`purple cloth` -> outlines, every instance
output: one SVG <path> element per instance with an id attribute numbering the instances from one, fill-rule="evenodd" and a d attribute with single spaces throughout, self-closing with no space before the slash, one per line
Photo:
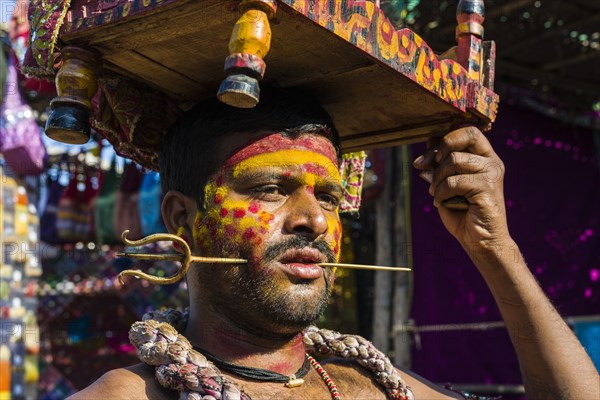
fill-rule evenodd
<path id="1" fill-rule="evenodd" d="M 596 314 L 600 306 L 600 179 L 592 132 L 570 127 L 527 110 L 503 105 L 489 139 L 506 166 L 505 193 L 510 231 L 536 278 L 563 316 Z M 428 185 L 414 173 L 412 196 L 412 215 L 415 288 L 412 314 L 417 325 L 501 321 L 499 312 L 482 278 L 459 244 L 444 228 L 427 192 Z M 436 382 L 516 384 L 521 382 L 517 361 L 505 328 L 486 331 L 420 333 L 420 348 L 413 349 L 413 370 Z M 424 144 L 412 148 L 415 158 L 424 151 Z"/>
<path id="2" fill-rule="evenodd" d="M 46 150 L 41 137 L 41 130 L 36 123 L 30 106 L 23 101 L 19 90 L 15 56 L 11 55 L 8 67 L 5 100 L 0 109 L 0 149 L 7 164 L 14 173 L 21 174 L 28 174 L 35 175 L 40 174 L 43 170 L 46 158 Z"/>

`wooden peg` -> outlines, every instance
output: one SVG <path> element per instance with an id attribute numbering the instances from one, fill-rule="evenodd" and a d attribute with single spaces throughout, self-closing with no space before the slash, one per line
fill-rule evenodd
<path id="1" fill-rule="evenodd" d="M 242 0 L 240 7 L 241 16 L 234 27 L 229 44 L 229 55 L 225 61 L 224 71 L 227 76 L 220 85 L 217 95 L 220 100 L 226 104 L 240 108 L 254 108 L 258 102 L 260 95 L 259 81 L 263 78 L 266 66 L 263 60 L 270 48 L 271 32 L 269 21 L 275 14 L 277 6 L 275 0 Z"/>
<path id="2" fill-rule="evenodd" d="M 467 75 L 473 80 L 482 84 L 482 41 L 484 34 L 483 24 L 485 17 L 485 9 L 483 0 L 460 0 L 457 9 L 457 20 L 456 37 L 458 45 L 457 50 L 457 60 L 467 71 Z"/>
<path id="3" fill-rule="evenodd" d="M 483 84 L 484 76 L 482 69 L 483 65 L 483 56 L 482 41 L 484 33 L 483 23 L 485 18 L 485 9 L 483 0 L 460 0 L 457 9 L 457 18 L 456 38 L 458 45 L 456 51 L 456 59 L 458 63 L 466 69 L 468 78 L 477 83 L 477 88 L 479 88 L 479 84 Z M 450 209 L 460 211 L 468 210 L 469 204 L 465 197 L 461 196 L 458 196 L 442 201 L 443 206 Z M 493 76 L 491 81 L 493 85 Z M 469 86 L 470 90 L 473 86 Z"/>
<path id="4" fill-rule="evenodd" d="M 52 111 L 46 123 L 45 130 L 46 135 L 55 140 L 71 144 L 84 144 L 89 140 L 90 136 L 89 120 L 92 108 L 91 101 L 97 90 L 97 71 L 99 67 L 100 55 L 92 49 L 75 46 L 67 46 L 62 49 L 63 64 L 56 76 L 55 80 L 58 97 L 54 98 L 50 103 Z"/>

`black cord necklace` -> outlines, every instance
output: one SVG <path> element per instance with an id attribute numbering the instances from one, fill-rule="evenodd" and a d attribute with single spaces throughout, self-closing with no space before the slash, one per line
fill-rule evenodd
<path id="1" fill-rule="evenodd" d="M 243 377 L 259 381 L 277 382 L 284 383 L 284 387 L 292 388 L 300 386 L 304 383 L 304 378 L 309 371 L 311 365 L 308 357 L 305 357 L 303 365 L 300 368 L 295 374 L 288 376 L 272 371 L 263 369 L 244 366 L 233 364 L 222 360 L 199 347 L 193 346 L 195 350 L 203 354 L 205 357 L 219 368 Z"/>

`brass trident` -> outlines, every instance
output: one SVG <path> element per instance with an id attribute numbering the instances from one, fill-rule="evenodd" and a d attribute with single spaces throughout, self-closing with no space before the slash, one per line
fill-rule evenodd
<path id="1" fill-rule="evenodd" d="M 171 261 L 180 262 L 181 266 L 176 273 L 171 276 L 165 278 L 153 276 L 138 270 L 125 270 L 118 274 L 119 283 L 124 284 L 124 276 L 133 276 L 144 279 L 152 283 L 162 285 L 174 283 L 180 280 L 187 272 L 192 262 L 198 263 L 219 264 L 247 264 L 247 259 L 208 257 L 195 256 L 191 254 L 191 250 L 186 241 L 176 235 L 164 233 L 150 235 L 139 240 L 131 240 L 126 237 L 130 230 L 125 230 L 122 234 L 122 240 L 126 245 L 134 247 L 161 241 L 170 241 L 179 244 L 183 252 L 182 254 L 155 254 L 133 253 L 128 252 L 122 253 L 116 253 L 117 256 L 141 260 L 162 261 Z M 354 269 L 376 270 L 400 272 L 401 271 L 412 271 L 412 268 L 400 267 L 386 267 L 370 265 L 366 265 L 342 263 L 317 263 L 322 267 L 336 267 Z"/>

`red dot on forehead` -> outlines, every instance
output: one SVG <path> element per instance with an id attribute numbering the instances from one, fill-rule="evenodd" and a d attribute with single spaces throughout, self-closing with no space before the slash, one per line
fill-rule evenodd
<path id="1" fill-rule="evenodd" d="M 330 141 L 323 136 L 313 135 L 305 135 L 295 138 L 285 137 L 278 133 L 266 136 L 240 150 L 229 158 L 225 163 L 225 167 L 231 167 L 246 159 L 260 154 L 282 150 L 290 149 L 311 151 L 322 154 L 328 158 L 337 166 L 337 156 L 334 148 Z"/>

